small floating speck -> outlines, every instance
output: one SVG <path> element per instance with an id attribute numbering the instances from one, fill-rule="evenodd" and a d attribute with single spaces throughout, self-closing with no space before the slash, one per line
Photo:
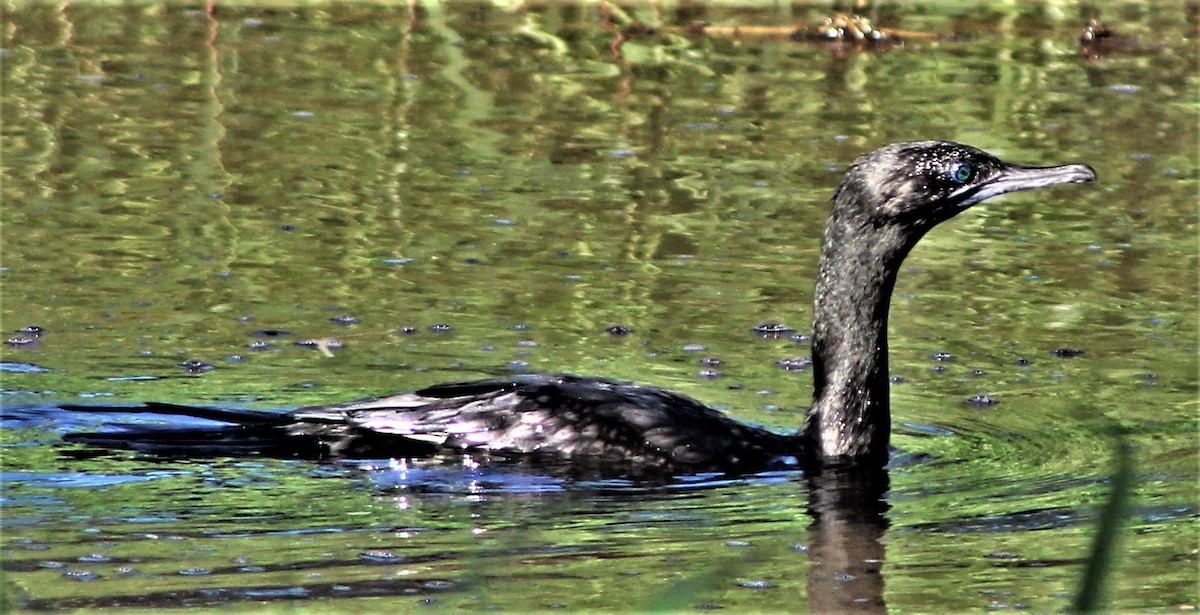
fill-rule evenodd
<path id="1" fill-rule="evenodd" d="M 699 360 L 699 364 L 703 366 L 710 367 L 716 367 L 722 365 L 723 361 L 717 357 L 706 357 Z"/>
<path id="2" fill-rule="evenodd" d="M 433 325 L 429 327 L 429 331 L 433 333 L 444 333 L 451 332 L 453 328 L 450 324 L 440 323 Z"/>
<path id="3" fill-rule="evenodd" d="M 344 344 L 338 340 L 330 338 L 311 338 L 295 342 L 295 346 L 300 347 L 311 348 L 319 350 L 327 357 L 333 357 L 332 351 L 343 348 Z"/>
<path id="4" fill-rule="evenodd" d="M 1031 361 L 1025 358 L 1018 358 L 1013 361 L 1013 365 L 1021 367 L 1032 365 Z"/>
<path id="5" fill-rule="evenodd" d="M 627 158 L 636 156 L 637 153 L 636 150 L 624 148 L 623 149 L 619 149 L 609 152 L 609 156 L 616 158 Z"/>
<path id="6" fill-rule="evenodd" d="M 292 117 L 300 119 L 306 119 L 314 117 L 315 114 L 313 112 L 305 111 L 296 111 L 291 114 Z"/>
<path id="7" fill-rule="evenodd" d="M 515 226 L 516 222 L 512 220 L 506 219 L 495 219 L 494 224 L 498 226 Z"/>
<path id="8" fill-rule="evenodd" d="M 90 554 L 84 555 L 77 558 L 79 562 L 96 563 L 104 563 L 112 561 L 112 557 L 99 553 L 92 553 Z"/>
<path id="9" fill-rule="evenodd" d="M 197 359 L 189 359 L 178 364 L 178 367 L 189 373 L 195 374 L 207 372 L 215 369 L 215 365 L 209 364 Z"/>
<path id="10" fill-rule="evenodd" d="M 40 337 L 48 332 L 46 329 L 38 325 L 27 325 L 17 330 L 16 332 L 25 335 L 35 337 Z"/>
<path id="11" fill-rule="evenodd" d="M 211 569 L 203 568 L 187 568 L 187 569 L 178 570 L 178 574 L 184 576 L 203 576 L 211 574 Z"/>
<path id="12" fill-rule="evenodd" d="M 392 563 L 401 561 L 403 558 L 390 551 L 386 550 L 373 549 L 360 553 L 359 559 L 375 563 Z"/>
<path id="13" fill-rule="evenodd" d="M 978 407 L 987 407 L 992 406 L 998 403 L 997 399 L 985 394 L 977 394 L 965 400 L 967 404 Z"/>
<path id="14" fill-rule="evenodd" d="M 787 371 L 802 371 L 811 367 L 812 361 L 810 357 L 806 356 L 800 357 L 786 357 L 775 362 L 775 366 Z"/>
<path id="15" fill-rule="evenodd" d="M 722 375 L 719 370 L 711 369 L 698 370 L 698 377 L 706 379 L 713 379 L 720 378 Z"/>
<path id="16" fill-rule="evenodd" d="M 954 361 L 955 357 L 951 353 L 945 352 L 936 352 L 931 355 L 932 359 L 939 362 L 949 362 Z"/>
<path id="17" fill-rule="evenodd" d="M 752 332 L 766 339 L 775 339 L 793 333 L 794 329 L 780 322 L 772 321 L 766 321 L 752 328 Z"/>
<path id="18" fill-rule="evenodd" d="M 396 257 L 396 258 L 383 259 L 384 264 L 399 266 L 402 265 L 406 265 L 412 263 L 415 259 L 407 257 Z"/>
<path id="19" fill-rule="evenodd" d="M 707 347 L 701 344 L 686 344 L 682 346 L 682 350 L 686 352 L 699 352 L 707 350 Z"/>
<path id="20" fill-rule="evenodd" d="M 63 578 L 70 580 L 84 582 L 93 581 L 102 577 L 97 573 L 89 571 L 83 571 L 67 570 L 62 573 Z"/>
<path id="21" fill-rule="evenodd" d="M 1137 93 L 1141 89 L 1139 86 L 1131 84 L 1115 84 L 1108 87 L 1110 91 L 1122 93 L 1130 93 L 1128 94 Z"/>
<path id="22" fill-rule="evenodd" d="M 889 378 L 889 382 L 895 384 L 902 384 L 907 382 L 907 378 L 901 375 L 894 375 Z"/>
<path id="23" fill-rule="evenodd" d="M 811 342 L 811 336 L 801 333 L 790 335 L 789 340 L 798 344 L 806 344 Z"/>
<path id="24" fill-rule="evenodd" d="M 397 331 L 402 334 L 407 335 L 415 335 L 420 331 L 416 327 L 408 326 L 402 326 Z"/>
<path id="25" fill-rule="evenodd" d="M 266 351 L 275 348 L 275 345 L 271 343 L 264 340 L 255 340 L 246 346 L 251 350 L 256 351 Z"/>
<path id="26" fill-rule="evenodd" d="M 768 589 L 772 589 L 777 587 L 775 584 L 765 580 L 758 579 L 754 580 L 749 580 L 736 583 L 740 587 L 757 590 Z"/>
<path id="27" fill-rule="evenodd" d="M 39 340 L 35 337 L 21 336 L 6 339 L 6 345 L 16 348 L 29 347 L 39 344 Z"/>
<path id="28" fill-rule="evenodd" d="M 1072 358 L 1080 356 L 1085 352 L 1080 349 L 1072 347 L 1059 347 L 1050 352 L 1055 356 L 1061 358 Z"/>
<path id="29" fill-rule="evenodd" d="M 348 314 L 340 314 L 329 319 L 332 323 L 345 326 L 356 324 L 360 322 L 358 318 Z"/>

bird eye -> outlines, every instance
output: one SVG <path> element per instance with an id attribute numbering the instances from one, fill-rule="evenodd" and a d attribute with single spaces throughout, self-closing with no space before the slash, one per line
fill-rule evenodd
<path id="1" fill-rule="evenodd" d="M 959 183 L 965 183 L 973 179 L 975 175 L 975 170 L 970 164 L 964 163 L 955 163 L 950 167 L 949 172 L 950 176 L 953 181 Z"/>

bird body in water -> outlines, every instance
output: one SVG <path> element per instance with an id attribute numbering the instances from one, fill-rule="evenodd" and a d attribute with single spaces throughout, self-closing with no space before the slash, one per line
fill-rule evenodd
<path id="1" fill-rule="evenodd" d="M 466 453 L 506 458 L 535 459 L 627 474 L 762 470 L 780 462 L 814 467 L 822 465 L 883 465 L 887 463 L 890 428 L 887 327 L 890 298 L 902 260 L 928 230 L 977 203 L 1008 192 L 1095 180 L 1094 170 L 1082 164 L 1035 168 L 1010 164 L 974 147 L 943 141 L 894 143 L 862 156 L 851 165 L 833 197 L 818 268 L 813 319 L 814 399 L 799 430 L 790 436 L 743 424 L 686 396 L 653 387 L 580 376 L 535 374 L 438 385 L 411 393 L 281 413 L 152 404 L 119 409 L 220 420 L 226 425 L 209 429 L 131 426 L 123 431 L 68 434 L 71 440 L 161 452 L 223 454 L 237 453 L 286 454 L 313 457 L 395 458 Z"/>

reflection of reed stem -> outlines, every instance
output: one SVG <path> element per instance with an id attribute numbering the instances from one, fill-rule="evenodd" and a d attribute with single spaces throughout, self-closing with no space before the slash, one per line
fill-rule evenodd
<path id="1" fill-rule="evenodd" d="M 1119 432 L 1116 439 L 1114 467 L 1108 498 L 1101 512 L 1091 550 L 1079 588 L 1071 606 L 1070 612 L 1089 613 L 1105 609 L 1105 598 L 1109 586 L 1111 568 L 1116 558 L 1116 551 L 1122 526 L 1127 517 L 1135 479 L 1133 461 L 1129 446 Z"/>

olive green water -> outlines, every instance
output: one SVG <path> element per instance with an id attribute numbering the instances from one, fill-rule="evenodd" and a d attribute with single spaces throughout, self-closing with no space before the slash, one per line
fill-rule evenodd
<path id="1" fill-rule="evenodd" d="M 877 25 L 957 37 L 871 50 L 758 38 L 696 37 L 669 28 L 700 20 L 720 26 L 817 23 L 828 8 L 628 8 L 659 31 L 614 48 L 615 28 L 598 7 L 280 7 L 9 5 L 3 7 L 2 329 L 13 339 L 28 324 L 47 329 L 37 341 L 3 348 L 3 581 L 8 603 L 24 609 L 185 606 L 351 611 L 699 608 L 797 612 L 821 605 L 822 582 L 806 484 L 797 474 L 686 478 L 666 486 L 571 481 L 515 471 L 454 467 L 364 468 L 262 459 L 159 459 L 61 444 L 57 434 L 86 423 L 54 403 L 155 400 L 278 408 L 344 400 L 511 370 L 565 371 L 645 382 L 685 392 L 752 422 L 793 429 L 811 395 L 811 374 L 779 370 L 776 360 L 809 353 L 803 342 L 759 339 L 750 328 L 769 319 L 807 330 L 813 277 L 828 196 L 854 156 L 890 141 L 935 138 L 965 141 L 1021 163 L 1090 162 L 1101 181 L 990 201 L 932 232 L 907 260 L 893 302 L 891 332 L 896 462 L 872 549 L 881 570 L 876 599 L 863 608 L 901 612 L 1065 608 L 1078 581 L 1111 467 L 1114 429 L 1123 428 L 1134 447 L 1138 483 L 1110 590 L 1117 610 L 1191 610 L 1197 606 L 1197 6 L 1193 4 L 903 4 L 876 15 Z M 1074 41 L 1085 20 L 1097 15 L 1123 36 L 1104 53 L 1083 54 Z M 308 338 L 334 338 L 343 345 L 327 353 L 294 345 Z M 719 377 L 702 377 L 706 357 L 720 358 Z M 178 365 L 193 358 L 213 367 L 191 374 Z M 981 392 L 999 401 L 983 408 L 964 401 Z M 627 337 L 604 333 L 613 324 L 634 329 Z"/>

